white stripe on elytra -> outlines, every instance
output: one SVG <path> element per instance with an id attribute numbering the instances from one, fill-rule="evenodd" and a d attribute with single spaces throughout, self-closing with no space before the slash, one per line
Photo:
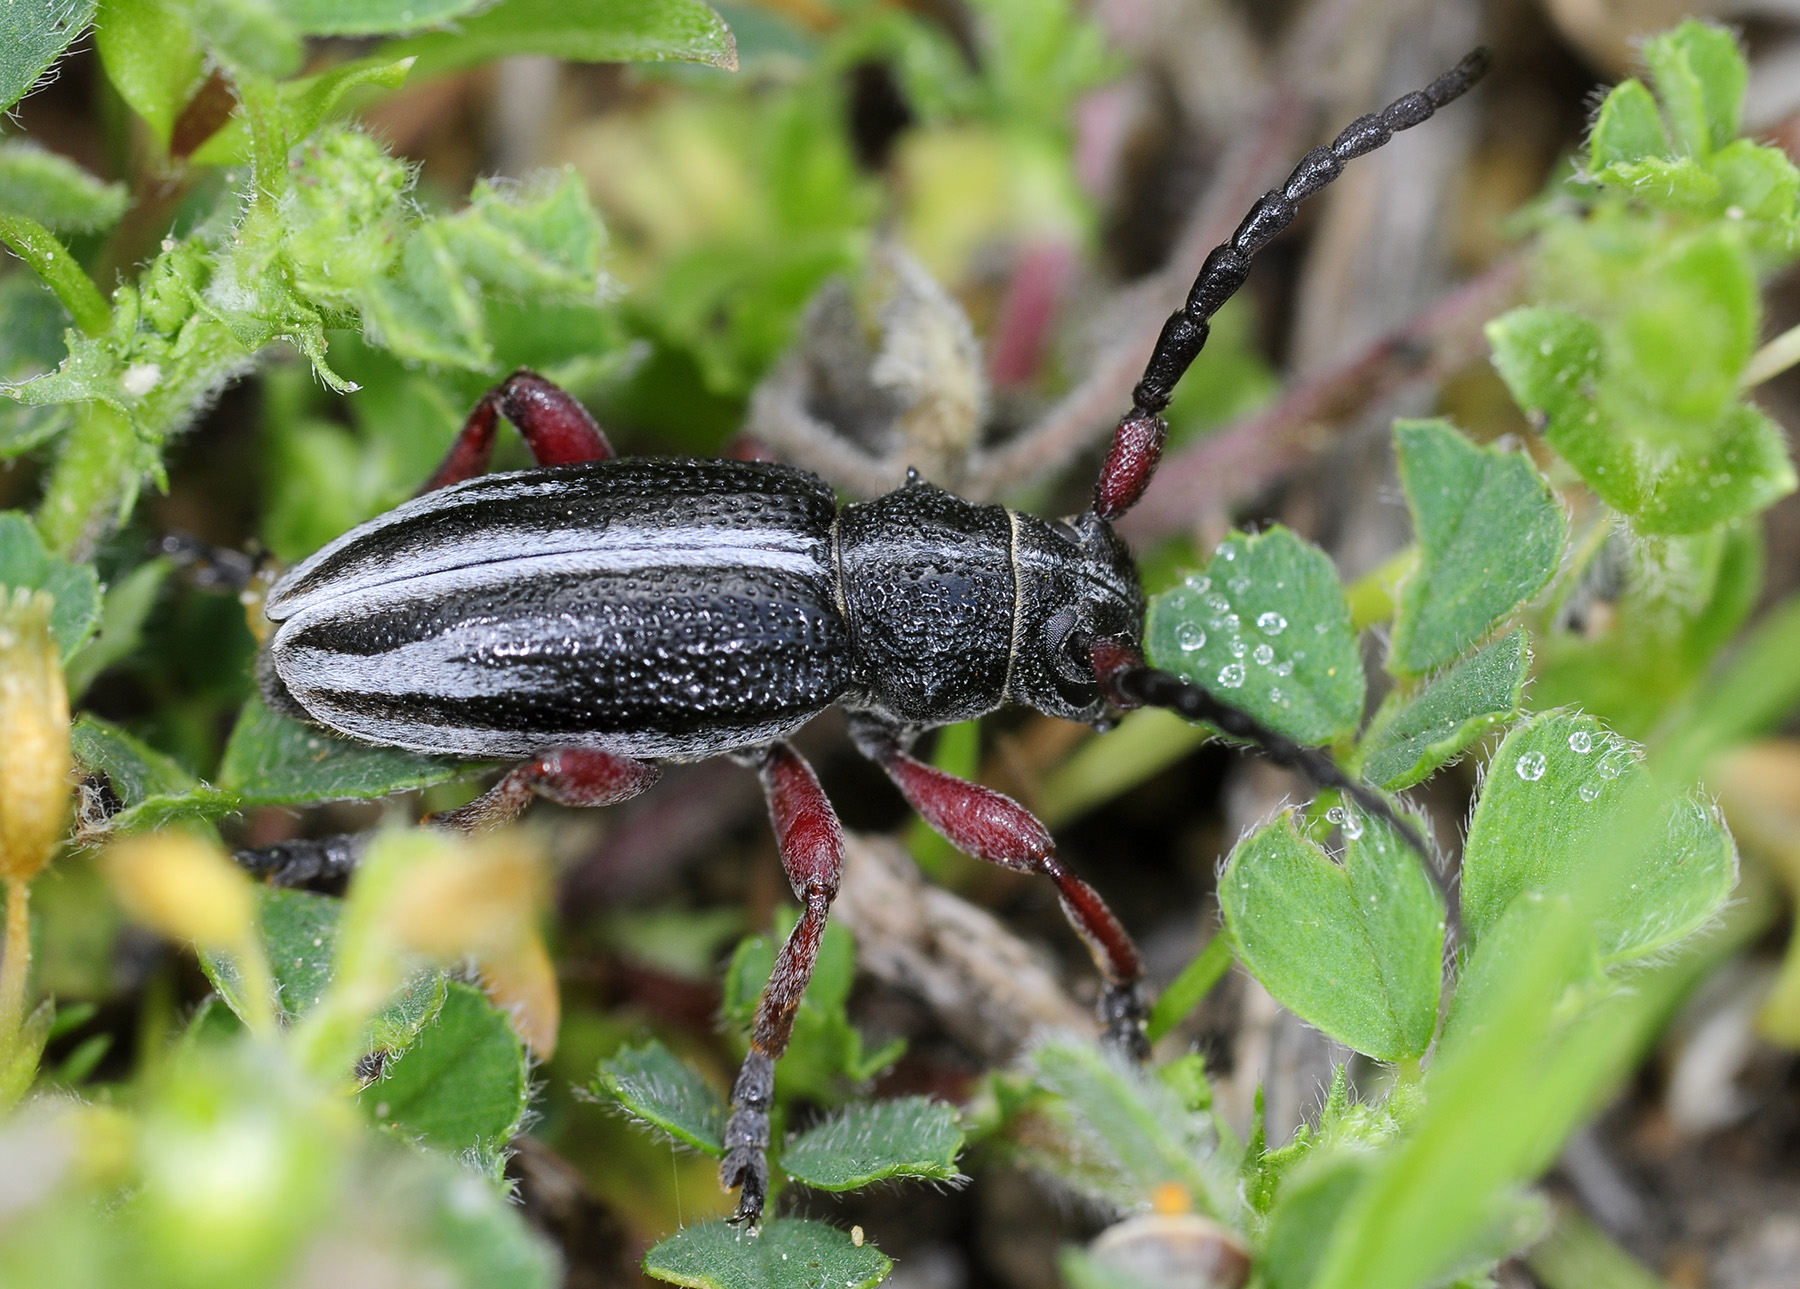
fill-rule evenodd
<path id="1" fill-rule="evenodd" d="M 417 599 L 428 584 L 436 595 L 495 581 L 510 585 L 529 578 L 612 572 L 632 572 L 657 567 L 691 567 L 775 569 L 809 575 L 825 568 L 826 543 L 817 537 L 777 529 L 683 526 L 626 527 L 614 525 L 600 530 L 550 526 L 479 536 L 447 537 L 426 546 L 412 548 L 388 561 L 365 565 L 297 595 L 282 595 L 283 587 L 297 585 L 331 546 L 290 573 L 272 592 L 264 612 L 273 620 L 293 620 L 314 610 L 332 608 L 334 618 L 374 590 L 386 593 L 376 608 L 390 607 L 395 598 Z"/>

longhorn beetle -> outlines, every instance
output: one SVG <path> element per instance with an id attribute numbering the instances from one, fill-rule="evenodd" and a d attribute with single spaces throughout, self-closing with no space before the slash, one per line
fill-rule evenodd
<path id="1" fill-rule="evenodd" d="M 912 475 L 899 491 L 841 508 L 822 479 L 772 463 L 615 457 L 600 427 L 574 398 L 532 372 L 519 370 L 481 399 L 421 495 L 335 540 L 282 577 L 265 600 L 266 617 L 278 624 L 258 667 L 271 704 L 358 740 L 440 754 L 521 762 L 471 805 L 434 817 L 437 825 L 481 829 L 515 818 L 538 795 L 569 806 L 604 806 L 642 793 L 658 776 L 653 761 L 730 754 L 759 772 L 789 882 L 805 909 L 777 958 L 732 1095 L 721 1183 L 741 1189 L 736 1221 L 759 1221 L 765 1198 L 774 1062 L 784 1053 L 840 879 L 842 830 L 814 774 L 786 738 L 833 702 L 848 710 L 853 740 L 933 828 L 973 857 L 1049 877 L 1106 982 L 1099 1008 L 1108 1041 L 1141 1058 L 1146 1052 L 1141 957 L 1095 889 L 1063 867 L 1046 828 L 1012 799 L 919 762 L 909 750 L 918 733 L 1018 702 L 1059 718 L 1101 725 L 1113 710 L 1158 705 L 1202 721 L 1345 794 L 1419 844 L 1375 792 L 1343 773 L 1324 751 L 1301 747 L 1205 691 L 1142 662 L 1144 601 L 1133 560 L 1111 525 L 1142 496 L 1166 440 L 1161 411 L 1208 336 L 1209 318 L 1245 281 L 1252 259 L 1343 166 L 1462 95 L 1488 68 L 1481 49 L 1426 87 L 1352 123 L 1330 145 L 1313 149 L 1206 260 L 1182 309 L 1168 319 L 1112 441 L 1087 512 L 1059 521 L 965 501 Z M 499 416 L 519 430 L 539 468 L 485 475 Z"/>

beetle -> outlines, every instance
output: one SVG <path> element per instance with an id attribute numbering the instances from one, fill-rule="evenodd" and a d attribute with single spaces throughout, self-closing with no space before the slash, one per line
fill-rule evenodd
<path id="1" fill-rule="evenodd" d="M 1149 485 L 1167 434 L 1161 411 L 1206 340 L 1211 316 L 1245 281 L 1252 259 L 1343 166 L 1462 95 L 1487 70 L 1480 49 L 1426 87 L 1352 123 L 1330 144 L 1308 152 L 1283 185 L 1259 199 L 1229 240 L 1208 255 L 1183 308 L 1168 318 L 1117 428 L 1086 512 L 1058 521 L 961 499 L 913 474 L 896 492 L 840 507 L 826 482 L 802 470 L 767 462 L 616 457 L 598 425 L 574 397 L 530 371 L 519 370 L 479 400 L 437 471 L 414 499 L 340 537 L 282 576 L 263 605 L 275 629 L 259 661 L 259 682 L 271 705 L 359 741 L 517 764 L 471 805 L 434 817 L 438 825 L 475 830 L 513 819 L 538 795 L 571 806 L 607 806 L 641 793 L 658 777 L 654 762 L 732 755 L 759 772 L 785 870 L 804 912 L 777 956 L 732 1095 L 720 1180 L 741 1192 L 735 1221 L 760 1221 L 766 1193 L 774 1062 L 784 1053 L 840 879 L 843 833 L 814 773 L 787 738 L 831 704 L 847 709 L 853 740 L 932 827 L 973 857 L 1048 877 L 1105 979 L 1099 1010 L 1108 1041 L 1139 1058 L 1145 1054 L 1143 964 L 1128 934 L 1094 888 L 1060 864 L 1049 831 L 1014 800 L 921 763 L 909 751 L 918 733 L 1013 704 L 1096 726 L 1127 707 L 1162 706 L 1211 724 L 1401 827 L 1387 803 L 1319 750 L 1302 747 L 1200 688 L 1142 662 L 1145 601 L 1131 555 L 1112 527 Z M 523 435 L 537 469 L 486 474 L 500 417 Z"/>

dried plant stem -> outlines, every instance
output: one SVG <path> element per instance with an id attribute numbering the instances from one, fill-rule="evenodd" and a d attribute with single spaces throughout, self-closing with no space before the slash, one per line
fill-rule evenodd
<path id="1" fill-rule="evenodd" d="M 1746 368 L 1740 382 L 1741 388 L 1750 389 L 1800 364 L 1800 326 L 1795 326 L 1782 333 L 1756 351 Z"/>
<path id="2" fill-rule="evenodd" d="M 17 878 L 7 881 L 4 956 L 0 960 L 0 1062 L 11 1056 L 24 1012 L 25 993 L 30 962 L 29 883 Z"/>

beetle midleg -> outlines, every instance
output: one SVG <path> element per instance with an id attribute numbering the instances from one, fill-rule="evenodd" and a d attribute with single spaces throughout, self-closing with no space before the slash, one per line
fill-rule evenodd
<path id="1" fill-rule="evenodd" d="M 767 1193 L 768 1171 L 765 1153 L 770 1143 L 769 1109 L 772 1102 L 774 1063 L 787 1049 L 798 1007 L 816 963 L 829 910 L 839 888 L 844 842 L 840 824 L 812 769 L 787 742 L 776 742 L 761 752 L 758 766 L 785 871 L 804 911 L 778 955 L 757 1011 L 749 1050 L 734 1085 L 720 1176 L 723 1187 L 742 1186 L 734 1222 L 758 1222 Z"/>
<path id="2" fill-rule="evenodd" d="M 1149 1055 L 1143 1025 L 1148 1009 L 1142 990 L 1143 964 L 1132 939 L 1096 890 L 1060 865 L 1051 833 L 1030 812 L 1007 796 L 943 772 L 908 755 L 898 731 L 880 721 L 861 715 L 851 717 L 851 734 L 859 749 L 887 773 L 913 808 L 931 827 L 960 849 L 981 860 L 1017 870 L 1044 874 L 1055 883 L 1065 916 L 1086 944 L 1106 983 L 1099 1009 L 1106 1040 L 1139 1060 Z"/>
<path id="3" fill-rule="evenodd" d="M 598 424 L 576 398 L 552 382 L 523 367 L 484 394 L 469 415 L 439 467 L 421 489 L 421 494 L 478 476 L 487 470 L 495 439 L 497 416 L 503 416 L 517 428 L 539 466 L 578 464 L 612 457 L 615 453 Z"/>
<path id="4" fill-rule="evenodd" d="M 427 816 L 426 824 L 477 832 L 515 820 L 537 796 L 569 807 L 595 807 L 616 804 L 639 794 L 655 782 L 660 775 L 656 765 L 592 749 L 562 748 L 549 750 L 512 769 L 485 793 L 464 807 Z"/>

